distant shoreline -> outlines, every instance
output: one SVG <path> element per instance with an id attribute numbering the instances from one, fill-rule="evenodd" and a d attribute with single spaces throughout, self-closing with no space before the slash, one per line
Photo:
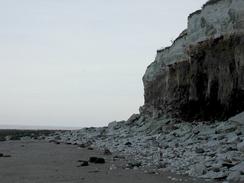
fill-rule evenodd
<path id="1" fill-rule="evenodd" d="M 83 128 L 81 127 L 73 127 L 57 126 L 43 126 L 39 125 L 41 126 L 35 125 L 0 125 L 0 129 L 7 129 L 22 130 L 77 130 Z"/>

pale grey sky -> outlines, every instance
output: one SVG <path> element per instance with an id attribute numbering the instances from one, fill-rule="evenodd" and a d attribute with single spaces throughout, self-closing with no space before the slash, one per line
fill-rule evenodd
<path id="1" fill-rule="evenodd" d="M 100 0 L 0 0 L 0 97 L 0 124 L 50 125 L 55 126 L 102 126 L 111 121 L 126 119 L 133 113 L 137 113 L 139 106 L 143 105 L 143 85 L 141 79 L 147 67 L 154 59 L 157 49 L 170 45 L 172 40 L 186 27 L 188 14 L 200 8 L 206 0 Z"/>

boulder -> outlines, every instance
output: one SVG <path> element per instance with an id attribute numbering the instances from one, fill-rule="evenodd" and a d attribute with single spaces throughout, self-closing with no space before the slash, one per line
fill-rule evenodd
<path id="1" fill-rule="evenodd" d="M 232 171 L 238 171 L 242 173 L 244 173 L 244 162 L 242 162 L 238 164 L 230 169 Z"/>
<path id="2" fill-rule="evenodd" d="M 237 129 L 237 125 L 236 125 L 232 123 L 229 123 L 223 122 L 221 123 L 217 126 L 215 133 L 216 132 L 218 134 L 224 133 L 222 134 L 224 134 L 228 133 L 233 132 Z"/>
<path id="3" fill-rule="evenodd" d="M 136 167 L 138 168 L 142 166 L 142 163 L 141 162 L 133 161 L 131 162 L 129 162 L 126 166 L 126 168 L 132 169 Z"/>
<path id="4" fill-rule="evenodd" d="M 192 166 L 192 167 L 189 172 L 189 175 L 194 177 L 198 177 L 203 175 L 206 174 L 207 169 L 206 168 L 203 164 L 199 164 Z"/>
<path id="5" fill-rule="evenodd" d="M 140 114 L 132 114 L 127 121 L 128 125 L 129 124 L 134 122 L 140 118 Z"/>
<path id="6" fill-rule="evenodd" d="M 112 153 L 109 149 L 105 148 L 104 151 L 104 155 L 112 155 Z"/>
<path id="7" fill-rule="evenodd" d="M 79 167 L 89 166 L 89 165 L 88 161 L 81 161 L 81 165 L 80 163 Z"/>
<path id="8" fill-rule="evenodd" d="M 195 151 L 196 153 L 200 153 L 200 154 L 205 152 L 206 151 L 202 148 L 196 148 Z"/>
<path id="9" fill-rule="evenodd" d="M 104 164 L 105 163 L 105 159 L 103 158 L 97 158 L 95 162 L 95 164 Z"/>
<path id="10" fill-rule="evenodd" d="M 237 149 L 242 152 L 244 153 L 244 141 L 238 144 L 237 145 Z"/>
<path id="11" fill-rule="evenodd" d="M 229 121 L 237 123 L 244 126 L 244 112 L 240 113 L 230 118 L 229 117 Z"/>
<path id="12" fill-rule="evenodd" d="M 89 160 L 89 162 L 94 163 L 97 161 L 98 157 L 90 157 Z"/>
<path id="13" fill-rule="evenodd" d="M 240 181 L 241 175 L 239 171 L 234 171 L 236 172 L 231 172 L 227 178 L 227 182 L 228 181 L 231 183 L 239 183 Z"/>
<path id="14" fill-rule="evenodd" d="M 222 171 L 217 172 L 210 170 L 212 171 L 208 171 L 205 175 L 201 176 L 201 178 L 210 179 L 222 180 L 226 178 L 227 177 L 227 173 L 226 172 L 222 172 Z"/>
<path id="15" fill-rule="evenodd" d="M 89 160 L 89 162 L 97 164 L 104 164 L 105 163 L 105 159 L 104 158 L 94 157 L 90 157 Z"/>

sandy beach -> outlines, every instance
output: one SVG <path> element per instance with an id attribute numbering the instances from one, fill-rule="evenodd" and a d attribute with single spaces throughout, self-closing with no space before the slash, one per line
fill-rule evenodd
<path id="1" fill-rule="evenodd" d="M 164 172 L 159 173 L 161 174 L 154 174 L 151 172 L 146 173 L 141 170 L 134 170 L 121 168 L 126 164 L 125 160 L 121 160 L 113 161 L 113 155 L 106 156 L 102 153 L 95 150 L 89 150 L 85 148 L 80 148 L 76 145 L 58 144 L 42 141 L 6 141 L 4 142 L 0 142 L 0 152 L 6 155 L 11 155 L 11 157 L 0 157 L 0 173 L 1 183 L 82 183 L 125 183 L 159 183 L 184 182 L 195 183 L 204 182 L 203 180 L 199 180 Z M 103 157 L 107 160 L 105 164 L 95 164 L 89 163 L 89 166 L 81 167 L 79 160 L 88 160 L 90 156 Z"/>

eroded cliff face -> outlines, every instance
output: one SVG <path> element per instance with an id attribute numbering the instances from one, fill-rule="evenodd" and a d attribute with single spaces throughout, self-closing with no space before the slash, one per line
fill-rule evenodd
<path id="1" fill-rule="evenodd" d="M 183 31 L 180 35 L 174 42 L 172 46 L 158 51 L 155 61 L 148 67 L 143 78 L 145 94 L 145 103 L 141 110 L 142 113 L 151 117 L 157 117 L 163 114 L 188 120 L 192 120 L 199 119 L 203 120 L 216 119 L 223 119 L 244 110 L 244 0 L 211 0 L 203 6 L 203 9 L 190 15 L 188 19 L 188 26 L 187 30 Z"/>

